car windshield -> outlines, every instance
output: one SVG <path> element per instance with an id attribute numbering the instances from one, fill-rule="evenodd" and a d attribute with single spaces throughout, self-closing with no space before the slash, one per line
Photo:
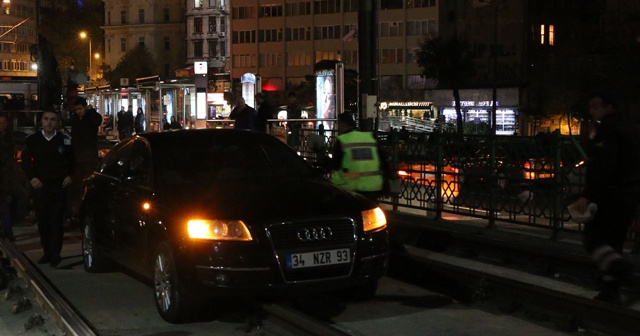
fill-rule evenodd
<path id="1" fill-rule="evenodd" d="M 153 154 L 157 169 L 157 175 L 161 184 L 198 184 L 223 180 L 242 179 L 259 179 L 279 177 L 288 177 L 309 176 L 313 173 L 309 165 L 284 144 L 277 140 L 269 141 L 246 141 L 232 142 L 239 139 L 221 139 L 207 143 L 195 143 L 175 138 L 175 141 L 163 143 Z"/>

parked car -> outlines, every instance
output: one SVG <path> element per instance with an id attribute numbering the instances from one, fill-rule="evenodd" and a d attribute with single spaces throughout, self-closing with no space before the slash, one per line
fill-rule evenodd
<path id="1" fill-rule="evenodd" d="M 382 210 L 365 197 L 330 184 L 288 146 L 270 135 L 231 129 L 207 129 L 148 133 L 132 137 L 116 145 L 86 181 L 82 208 L 84 269 L 89 272 L 106 271 L 113 261 L 133 270 L 153 281 L 154 300 L 161 317 L 171 323 L 187 321 L 192 311 L 197 310 L 205 298 L 253 294 L 289 294 L 344 290 L 364 296 L 373 296 L 378 280 L 385 273 L 389 248 L 386 220 Z"/>

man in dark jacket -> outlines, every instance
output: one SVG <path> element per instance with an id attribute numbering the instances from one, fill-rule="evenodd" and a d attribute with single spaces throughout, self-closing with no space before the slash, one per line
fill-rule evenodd
<path id="1" fill-rule="evenodd" d="M 102 121 L 102 117 L 94 108 L 88 108 L 87 101 L 81 97 L 77 97 L 73 106 L 74 110 L 70 118 L 71 130 L 71 146 L 73 151 L 74 161 L 74 168 L 73 183 L 70 190 L 71 202 L 71 214 L 72 220 L 76 220 L 77 218 L 79 204 L 82 196 L 82 181 L 91 174 L 97 164 L 98 159 L 97 133 Z"/>
<path id="2" fill-rule="evenodd" d="M 587 251 L 604 274 L 602 290 L 594 299 L 615 303 L 621 303 L 620 286 L 625 285 L 639 289 L 640 280 L 634 272 L 633 264 L 622 257 L 624 244 L 640 200 L 640 136 L 631 122 L 616 110 L 615 102 L 607 94 L 599 93 L 592 96 L 589 102 L 589 108 L 592 119 L 598 123 L 595 135 L 590 146 L 587 167 L 586 187 L 582 196 L 571 206 L 579 213 L 585 213 L 590 202 L 597 204 L 597 211 L 593 219 L 585 224 L 584 235 L 584 243 Z"/>
<path id="3" fill-rule="evenodd" d="M 238 97 L 236 101 L 236 105 L 232 111 L 229 116 L 230 119 L 235 120 L 234 127 L 236 129 L 240 129 L 255 130 L 255 126 L 257 111 L 246 104 L 244 98 Z"/>
<path id="4" fill-rule="evenodd" d="M 41 118 L 42 130 L 28 136 L 22 154 L 22 167 L 33 189 L 33 198 L 41 244 L 43 249 L 43 255 L 37 262 L 41 264 L 49 263 L 53 267 L 57 267 L 61 261 L 60 253 L 62 248 L 63 236 L 63 224 L 66 205 L 66 190 L 72 181 L 73 154 L 70 146 L 71 142 L 63 133 L 57 131 L 60 124 L 60 118 L 57 112 L 51 111 L 43 111 Z"/>
<path id="5" fill-rule="evenodd" d="M 266 100 L 264 93 L 260 92 L 255 95 L 256 104 L 258 105 L 257 113 L 256 126 L 256 131 L 261 132 L 267 132 L 268 119 L 274 119 L 275 117 L 274 109 Z"/>

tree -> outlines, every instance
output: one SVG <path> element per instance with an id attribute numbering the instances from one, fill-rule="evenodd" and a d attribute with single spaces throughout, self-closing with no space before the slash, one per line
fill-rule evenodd
<path id="1" fill-rule="evenodd" d="M 154 57 L 144 45 L 138 45 L 137 47 L 129 51 L 121 60 L 117 65 L 115 69 L 106 71 L 103 77 L 112 85 L 116 85 L 120 83 L 120 78 L 128 78 L 130 83 L 135 83 L 136 78 L 146 77 L 150 76 L 157 75 L 157 63 Z"/>
<path id="2" fill-rule="evenodd" d="M 456 36 L 447 39 L 425 35 L 419 42 L 419 47 L 416 53 L 417 63 L 421 69 L 423 77 L 436 79 L 438 83 L 437 86 L 452 89 L 455 102 L 455 106 L 457 119 L 457 130 L 458 134 L 463 134 L 463 126 L 459 90 L 463 87 L 467 80 L 475 75 L 476 70 L 470 50 L 468 41 L 466 39 Z"/>

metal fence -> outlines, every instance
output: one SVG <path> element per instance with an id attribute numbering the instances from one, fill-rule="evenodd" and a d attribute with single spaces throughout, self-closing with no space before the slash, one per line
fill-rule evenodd
<path id="1" fill-rule="evenodd" d="M 582 231 L 581 225 L 572 221 L 566 207 L 577 198 L 585 185 L 585 153 L 575 138 L 556 134 L 548 134 L 531 137 L 513 136 L 462 136 L 449 132 L 421 133 L 420 132 L 377 132 L 377 138 L 389 157 L 391 168 L 398 172 L 401 183 L 401 192 L 393 197 L 382 198 L 379 202 L 391 205 L 393 212 L 409 212 L 434 216 L 438 219 L 448 213 L 485 220 L 488 227 L 508 223 L 548 229 L 551 237 L 555 239 L 560 231 Z M 300 141 L 294 148 L 303 157 L 312 163 L 317 159 L 316 155 L 309 147 L 309 136 L 319 132 L 310 127 L 300 129 Z M 335 131 L 323 131 L 325 150 L 330 154 L 336 136 Z M 291 133 L 285 128 L 273 127 L 272 131 L 286 142 Z"/>

